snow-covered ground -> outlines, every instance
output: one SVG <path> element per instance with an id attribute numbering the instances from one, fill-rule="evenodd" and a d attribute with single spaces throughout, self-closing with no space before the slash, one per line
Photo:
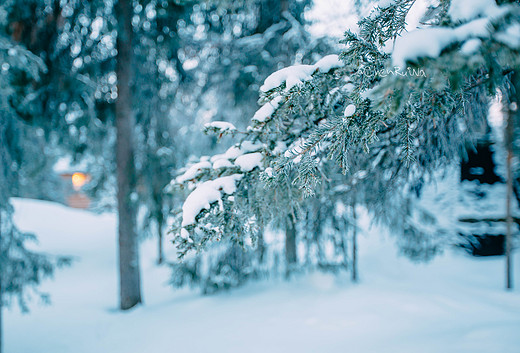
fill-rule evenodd
<path id="1" fill-rule="evenodd" d="M 186 290 L 174 290 L 167 285 L 169 270 L 154 266 L 155 244 L 151 239 L 143 244 L 141 257 L 143 272 L 144 305 L 126 313 L 117 312 L 116 227 L 114 215 L 97 215 L 46 202 L 29 200 L 15 200 L 16 222 L 22 229 L 37 232 L 40 241 L 39 248 L 51 253 L 76 256 L 73 266 L 58 271 L 53 279 L 45 282 L 42 289 L 51 295 L 52 305 L 45 306 L 32 302 L 30 314 L 22 314 L 14 307 L 5 311 L 5 353 L 135 353 L 188 352 L 205 353 L 260 352 L 331 353 L 335 352 L 464 353 L 493 352 L 520 353 L 520 291 L 505 292 L 503 288 L 504 260 L 499 258 L 477 259 L 448 251 L 428 264 L 416 265 L 398 256 L 392 240 L 384 237 L 375 227 L 360 238 L 360 284 L 352 285 L 348 280 L 317 274 L 287 282 L 279 281 L 250 285 L 244 288 L 208 297 Z M 515 283 L 520 287 L 520 257 L 517 253 L 514 262 Z"/>

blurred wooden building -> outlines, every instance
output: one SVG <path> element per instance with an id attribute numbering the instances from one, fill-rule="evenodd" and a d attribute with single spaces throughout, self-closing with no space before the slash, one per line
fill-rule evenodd
<path id="1" fill-rule="evenodd" d="M 54 170 L 61 178 L 63 182 L 63 198 L 69 207 L 83 209 L 88 209 L 91 204 L 91 200 L 83 191 L 84 186 L 88 184 L 91 180 L 91 177 L 87 171 L 85 163 L 72 163 L 70 157 L 62 157 L 54 166 Z"/>

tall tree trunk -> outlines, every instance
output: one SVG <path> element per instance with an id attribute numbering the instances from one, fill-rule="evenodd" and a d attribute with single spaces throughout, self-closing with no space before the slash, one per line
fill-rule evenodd
<path id="1" fill-rule="evenodd" d="M 506 266 L 506 289 L 512 289 L 511 268 L 511 249 L 512 227 L 512 215 L 511 210 L 512 188 L 512 153 L 511 146 L 508 146 L 506 168 L 507 166 L 507 181 L 506 185 L 507 189 L 506 194 L 506 235 L 505 244 Z M 508 118 L 508 125 L 511 125 L 511 118 Z"/>
<path id="2" fill-rule="evenodd" d="M 0 353 L 4 352 L 3 351 L 3 324 L 2 326 L 3 320 L 3 294 L 2 289 L 3 291 L 1 280 L 0 278 Z"/>
<path id="3" fill-rule="evenodd" d="M 289 277 L 291 270 L 292 266 L 297 263 L 296 242 L 296 226 L 294 217 L 291 214 L 287 216 L 286 225 L 285 249 L 286 265 L 286 276 Z"/>
<path id="4" fill-rule="evenodd" d="M 0 353 L 4 352 L 3 351 L 3 324 L 2 326 L 3 320 L 3 285 L 2 285 L 4 274 L 2 270 L 2 267 L 0 267 Z M 2 218 L 1 209 L 0 211 L 0 263 L 2 259 L 3 244 L 2 246 Z"/>
<path id="5" fill-rule="evenodd" d="M 519 114 L 520 96 L 520 75 L 515 71 L 512 75 L 511 81 L 513 90 L 510 95 L 509 104 L 507 111 L 507 125 L 505 131 L 505 143 L 507 152 L 506 167 L 507 172 L 506 189 L 506 235 L 505 244 L 506 266 L 506 289 L 511 290 L 513 287 L 512 276 L 512 259 L 511 255 L 512 247 L 512 229 L 513 225 L 512 208 L 511 206 L 513 193 L 513 174 L 512 169 L 513 149 L 515 121 L 520 118 Z"/>
<path id="6" fill-rule="evenodd" d="M 265 249 L 264 231 L 263 226 L 258 235 L 257 242 L 257 254 L 259 261 L 262 265 L 263 261 L 264 263 Z"/>
<path id="7" fill-rule="evenodd" d="M 163 250 L 163 217 L 162 210 L 157 216 L 158 237 L 158 258 L 157 262 L 159 265 L 163 263 L 164 259 Z"/>
<path id="8" fill-rule="evenodd" d="M 117 135 L 116 147 L 118 216 L 119 226 L 119 263 L 120 285 L 120 310 L 127 310 L 141 302 L 139 262 L 134 201 L 131 196 L 134 189 L 136 176 L 134 161 L 133 139 L 134 121 L 132 110 L 131 76 L 132 70 L 132 29 L 131 20 L 133 12 L 131 0 L 119 0 L 115 8 L 118 24 L 117 49 L 117 62 L 116 67 L 118 96 L 115 107 Z"/>
<path id="9" fill-rule="evenodd" d="M 351 278 L 352 282 L 357 282 L 358 277 L 357 268 L 357 216 L 355 208 L 355 203 L 353 203 L 352 208 L 352 215 L 354 226 L 353 224 L 352 243 L 352 269 Z"/>

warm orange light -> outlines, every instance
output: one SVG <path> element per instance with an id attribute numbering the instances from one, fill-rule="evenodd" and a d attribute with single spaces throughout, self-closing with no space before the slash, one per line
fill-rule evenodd
<path id="1" fill-rule="evenodd" d="M 72 175 L 72 183 L 75 190 L 80 190 L 82 186 L 86 183 L 88 178 L 86 174 L 78 172 L 77 172 Z"/>

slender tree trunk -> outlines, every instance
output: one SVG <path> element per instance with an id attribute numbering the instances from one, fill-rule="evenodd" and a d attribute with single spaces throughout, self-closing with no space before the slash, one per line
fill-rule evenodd
<path id="1" fill-rule="evenodd" d="M 2 284 L 0 279 L 0 353 L 4 352 L 3 351 L 3 324 L 2 326 L 3 320 L 3 299 Z"/>
<path id="2" fill-rule="evenodd" d="M 157 217 L 158 237 L 158 258 L 157 262 L 159 265 L 163 263 L 164 259 L 163 250 L 163 220 L 162 211 Z"/>
<path id="3" fill-rule="evenodd" d="M 513 92 L 510 93 L 509 106 L 506 110 L 507 112 L 507 124 L 505 132 L 505 141 L 507 153 L 506 166 L 507 173 L 506 188 L 506 235 L 505 244 L 506 266 L 506 289 L 511 290 L 513 287 L 512 276 L 512 259 L 511 255 L 512 247 L 512 232 L 513 226 L 512 207 L 511 207 L 513 192 L 513 177 L 512 168 L 514 133 L 514 122 L 519 119 L 520 89 L 520 75 L 515 71 L 512 75 L 511 83 L 513 87 Z"/>
<path id="4" fill-rule="evenodd" d="M 262 228 L 258 235 L 257 242 L 257 253 L 259 261 L 259 263 L 263 263 L 264 261 L 265 249 L 264 230 L 263 228 Z"/>
<path id="5" fill-rule="evenodd" d="M 507 181 L 506 185 L 507 189 L 506 204 L 506 237 L 505 241 L 506 269 L 506 289 L 512 289 L 511 268 L 511 249 L 512 227 L 513 220 L 512 219 L 511 209 L 512 187 L 512 152 L 508 145 L 507 158 Z M 510 125 L 510 120 L 507 124 Z"/>
<path id="6" fill-rule="evenodd" d="M 292 265 L 296 264 L 297 260 L 296 245 L 296 227 L 294 218 L 291 214 L 287 216 L 286 225 L 285 250 L 286 262 L 286 276 L 289 277 Z"/>
<path id="7" fill-rule="evenodd" d="M 357 282 L 358 277 L 357 268 L 357 217 L 355 207 L 355 202 L 352 206 L 352 215 L 354 226 L 353 224 L 352 243 L 352 269 L 351 278 L 352 282 Z"/>
<path id="8" fill-rule="evenodd" d="M 3 284 L 3 278 L 4 274 L 1 266 L 0 268 L 0 353 L 4 352 L 3 351 L 3 324 L 2 326 L 3 320 Z M 1 263 L 3 247 L 2 244 L 2 218 L 1 209 L 0 212 L 0 261 Z"/>
<path id="9" fill-rule="evenodd" d="M 135 202 L 131 197 L 134 189 L 136 174 L 134 162 L 133 138 L 134 120 L 132 109 L 131 77 L 132 69 L 132 29 L 131 20 L 133 11 L 131 0 L 119 0 L 116 6 L 116 15 L 118 23 L 117 52 L 117 65 L 116 63 L 118 97 L 115 106 L 116 116 L 117 139 L 116 144 L 118 217 L 119 225 L 119 263 L 120 285 L 120 310 L 127 310 L 141 302 L 138 244 L 135 223 Z"/>

